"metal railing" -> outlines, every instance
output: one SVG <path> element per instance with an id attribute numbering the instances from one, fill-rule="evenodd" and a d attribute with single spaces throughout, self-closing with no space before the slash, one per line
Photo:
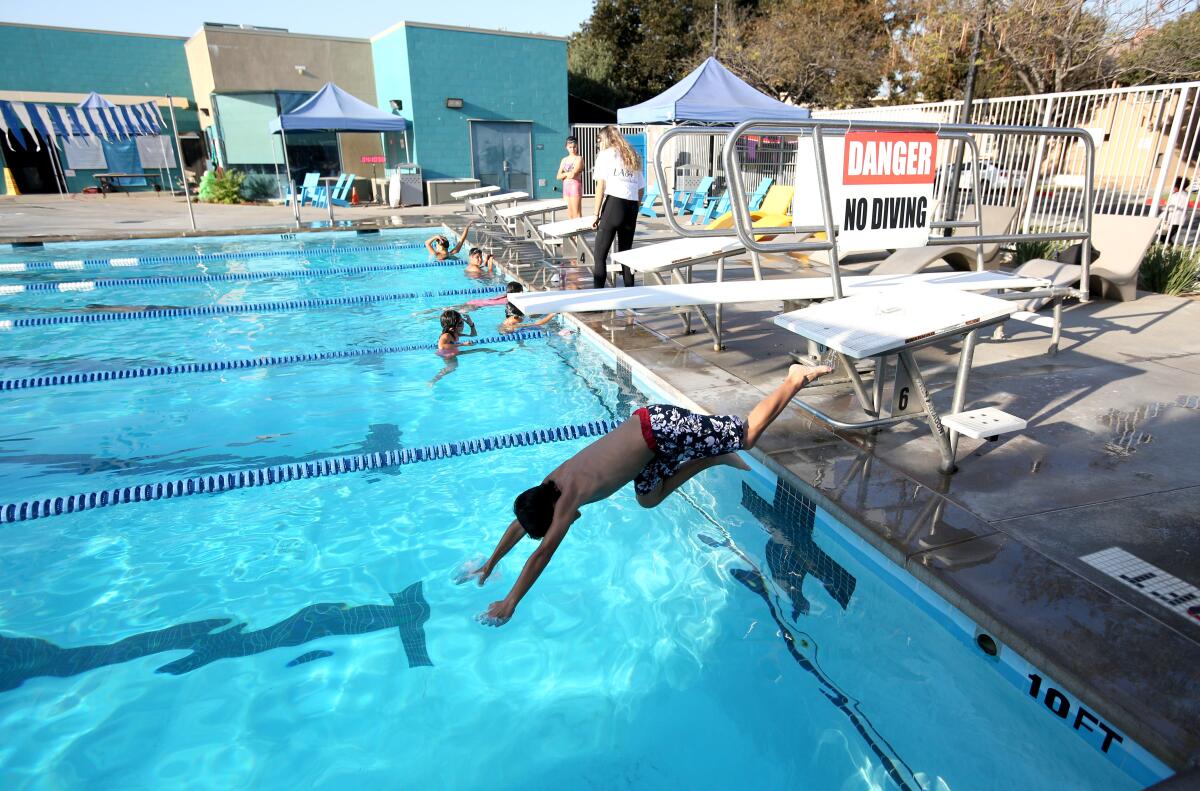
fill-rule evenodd
<path id="1" fill-rule="evenodd" d="M 1181 83 L 975 100 L 971 120 L 978 124 L 1013 127 L 1078 128 L 1085 130 L 1094 143 L 1095 213 L 1163 217 L 1160 241 L 1195 251 L 1200 244 L 1200 218 L 1197 205 L 1196 179 L 1200 157 L 1200 82 Z M 1042 230 L 1058 227 L 1075 210 L 1083 192 L 1081 150 L 1067 141 L 978 137 L 986 204 L 1022 207 L 1021 230 Z M 886 121 L 948 124 L 958 120 L 962 103 L 958 100 L 926 104 L 815 111 L 814 118 L 866 122 Z M 1167 212 L 1167 197 L 1174 192 L 1177 178 L 1190 180 L 1187 198 L 1175 197 L 1176 208 Z"/>

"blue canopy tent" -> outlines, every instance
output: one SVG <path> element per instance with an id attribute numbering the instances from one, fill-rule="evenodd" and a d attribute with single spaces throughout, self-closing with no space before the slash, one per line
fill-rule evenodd
<path id="1" fill-rule="evenodd" d="M 295 188 L 287 155 L 286 132 L 291 131 L 372 132 L 398 132 L 404 135 L 408 128 L 408 121 L 402 117 L 391 114 L 357 98 L 329 81 L 316 93 L 293 111 L 281 114 L 269 123 L 269 132 L 281 134 L 289 187 L 294 196 Z M 292 201 L 293 206 L 299 220 L 297 201 Z"/>
<path id="2" fill-rule="evenodd" d="M 810 118 L 809 109 L 786 104 L 770 97 L 741 80 L 714 58 L 709 57 L 697 68 L 674 86 L 641 104 L 619 109 L 617 116 L 618 124 L 652 124 L 657 123 L 731 125 L 750 119 L 793 120 Z"/>

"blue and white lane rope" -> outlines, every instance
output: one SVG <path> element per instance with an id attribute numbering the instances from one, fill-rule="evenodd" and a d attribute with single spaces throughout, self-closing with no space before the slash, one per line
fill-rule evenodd
<path id="1" fill-rule="evenodd" d="M 0 285 L 0 296 L 42 291 L 81 292 L 104 288 L 160 286 L 164 285 L 281 279 L 317 278 L 338 275 L 406 271 L 435 268 L 464 267 L 464 261 L 452 260 L 397 264 L 371 264 L 355 266 L 341 266 L 259 272 L 241 272 L 206 274 L 155 276 L 127 278 L 108 278 L 85 281 L 41 282 L 24 284 Z"/>
<path id="2" fill-rule="evenodd" d="M 214 474 L 86 492 L 74 495 L 35 499 L 0 505 L 0 524 L 19 522 L 128 503 L 177 498 L 201 494 L 231 491 L 244 488 L 268 486 L 296 480 L 326 477 L 361 471 L 394 467 L 428 461 L 478 454 L 490 451 L 598 436 L 614 430 L 620 423 L 611 419 L 582 424 L 523 431 L 464 441 L 406 449 L 338 457 L 259 468 L 252 470 Z"/>
<path id="3" fill-rule="evenodd" d="M 414 299 L 471 296 L 498 296 L 504 293 L 504 287 L 493 286 L 420 292 L 408 292 L 294 300 L 280 302 L 206 305 L 181 308 L 169 308 L 111 313 L 81 313 L 66 315 L 0 320 L 0 329 L 47 326 L 69 324 L 218 315 L 237 313 L 256 313 L 286 311 L 349 305 L 360 305 Z"/>
<path id="4" fill-rule="evenodd" d="M 437 343 L 422 343 L 339 350 L 325 352 L 261 357 L 257 358 L 187 363 L 93 371 L 87 371 L 0 380 L 0 391 L 6 391 L 162 376 L 232 370 L 242 370 L 321 361 L 330 361 L 414 351 L 432 351 L 437 349 Z M 547 338 L 549 333 L 537 329 L 471 339 L 470 346 Z"/>
<path id="5" fill-rule="evenodd" d="M 330 253 L 355 253 L 387 250 L 420 249 L 424 247 L 423 242 L 358 245 L 310 247 L 285 250 L 228 251 L 212 253 L 185 253 L 168 255 L 49 261 L 32 261 L 8 263 L 0 263 L 0 273 L 17 273 L 29 271 L 51 270 L 74 271 L 89 269 L 119 268 L 168 263 L 198 263 L 245 259 L 292 257 Z"/>

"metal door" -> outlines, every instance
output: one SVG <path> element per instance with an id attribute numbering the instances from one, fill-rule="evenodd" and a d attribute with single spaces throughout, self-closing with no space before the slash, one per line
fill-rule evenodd
<path id="1" fill-rule="evenodd" d="M 518 190 L 532 194 L 532 123 L 526 122 L 476 121 L 471 122 L 471 142 L 473 175 L 483 185 L 495 185 L 506 191 Z"/>

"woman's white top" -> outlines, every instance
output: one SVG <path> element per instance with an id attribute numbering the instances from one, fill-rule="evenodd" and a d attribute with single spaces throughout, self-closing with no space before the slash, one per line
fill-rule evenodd
<path id="1" fill-rule="evenodd" d="M 1182 225 L 1189 208 L 1189 196 L 1188 192 L 1180 190 L 1172 193 L 1168 198 L 1166 210 L 1166 221 L 1167 225 Z"/>
<path id="2" fill-rule="evenodd" d="M 610 148 L 599 151 L 593 169 L 593 180 L 603 181 L 605 185 L 604 191 L 606 196 L 638 201 L 638 192 L 645 187 L 645 180 L 641 169 L 631 170 L 625 167 L 616 149 Z"/>

